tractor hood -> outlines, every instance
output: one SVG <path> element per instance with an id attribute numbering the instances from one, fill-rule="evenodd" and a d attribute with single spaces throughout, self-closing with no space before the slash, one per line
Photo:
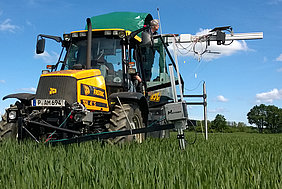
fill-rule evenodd
<path id="1" fill-rule="evenodd" d="M 39 81 L 35 97 L 35 99 L 44 102 L 45 100 L 49 100 L 49 103 L 51 99 L 58 100 L 65 100 L 67 104 L 71 105 L 76 102 L 84 105 L 88 110 L 109 111 L 107 99 L 106 87 L 104 79 L 99 69 L 90 69 L 86 70 L 67 70 L 52 72 L 46 74 L 42 74 Z"/>
<path id="2" fill-rule="evenodd" d="M 72 77 L 78 79 L 82 79 L 91 77 L 96 76 L 100 76 L 101 74 L 100 70 L 98 69 L 90 69 L 86 70 L 66 70 L 51 72 L 46 74 L 42 74 L 41 77 L 55 76 Z"/>

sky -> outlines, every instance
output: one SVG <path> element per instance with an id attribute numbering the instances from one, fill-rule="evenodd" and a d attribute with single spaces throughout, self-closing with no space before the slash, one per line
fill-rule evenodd
<path id="1" fill-rule="evenodd" d="M 2 100 L 3 97 L 9 94 L 25 92 L 35 93 L 41 72 L 49 64 L 55 64 L 61 49 L 60 44 L 53 41 L 47 40 L 44 55 L 39 56 L 35 54 L 36 39 L 38 34 L 45 34 L 61 36 L 65 33 L 84 29 L 87 17 L 119 11 L 146 12 L 152 14 L 154 18 L 158 18 L 157 8 L 159 7 L 162 33 L 185 34 L 200 35 L 215 27 L 222 26 L 232 26 L 234 33 L 264 32 L 264 38 L 259 40 L 234 41 L 230 46 L 217 46 L 213 44 L 208 48 L 213 52 L 220 52 L 220 54 L 207 53 L 200 57 L 193 54 L 182 52 L 178 54 L 179 67 L 185 83 L 185 94 L 202 94 L 202 81 L 206 82 L 208 101 L 208 119 L 212 121 L 217 114 L 222 114 L 229 121 L 244 122 L 248 125 L 247 114 L 253 106 L 261 104 L 274 105 L 281 109 L 282 105 L 282 0 L 251 0 L 223 1 L 215 0 L 211 1 L 205 0 L 192 1 L 188 0 L 163 1 L 151 0 L 136 1 L 132 0 L 107 1 L 43 0 L 0 0 L 0 114 L 4 114 L 5 108 L 14 103 L 15 99 Z M 203 106 L 190 106 L 188 110 L 190 119 L 203 119 Z M 186 99 L 186 101 L 202 101 L 202 99 Z"/>

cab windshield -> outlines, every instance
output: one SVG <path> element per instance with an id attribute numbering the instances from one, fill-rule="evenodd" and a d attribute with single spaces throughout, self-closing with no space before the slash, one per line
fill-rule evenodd
<path id="1" fill-rule="evenodd" d="M 122 76 L 123 78 L 122 69 L 122 47 L 120 43 L 120 39 L 111 38 L 107 37 L 94 37 L 92 40 L 91 63 L 91 67 L 94 69 L 100 69 L 101 73 L 106 79 L 106 81 L 118 84 L 122 82 Z M 66 57 L 66 61 L 64 69 L 67 70 L 72 69 L 76 69 L 75 67 L 79 65 L 84 69 L 86 68 L 86 60 L 87 44 L 87 40 L 86 39 L 82 40 L 75 41 L 74 39 L 69 49 Z"/>

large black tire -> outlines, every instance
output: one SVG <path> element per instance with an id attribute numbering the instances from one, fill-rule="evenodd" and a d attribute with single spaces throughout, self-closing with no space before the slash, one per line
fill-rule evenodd
<path id="1" fill-rule="evenodd" d="M 12 123 L 8 123 L 7 120 L 7 115 L 6 113 L 2 116 L 2 120 L 0 122 L 0 141 L 3 141 L 9 139 L 16 139 L 17 134 L 18 130 L 18 126 L 17 122 Z"/>
<path id="2" fill-rule="evenodd" d="M 143 128 L 146 126 L 143 122 L 143 120 L 141 112 L 138 105 L 136 103 L 132 103 L 130 104 L 122 104 L 122 108 L 120 105 L 115 105 L 114 109 L 112 112 L 112 116 L 110 120 L 110 123 L 106 124 L 108 131 L 112 131 L 134 129 Z M 121 143 L 135 141 L 139 143 L 142 143 L 145 139 L 145 133 L 141 133 L 143 134 L 139 134 L 124 136 L 117 137 L 112 139 L 108 139 L 108 142 L 112 144 L 116 144 Z M 128 118 L 131 123 L 133 123 L 134 124 L 130 125 L 127 119 Z"/>

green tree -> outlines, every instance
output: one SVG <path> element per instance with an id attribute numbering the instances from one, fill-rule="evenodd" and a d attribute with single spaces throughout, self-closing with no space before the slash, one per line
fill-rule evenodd
<path id="1" fill-rule="evenodd" d="M 258 128 L 260 133 L 261 132 L 263 131 L 263 128 L 267 128 L 268 129 L 272 132 L 278 132 L 282 126 L 281 127 L 282 119 L 282 109 L 272 105 L 267 106 L 263 104 L 262 104 L 258 106 L 257 105 L 253 107 L 247 115 L 248 120 L 250 124 L 255 124 Z"/>
<path id="2" fill-rule="evenodd" d="M 278 128 L 278 132 L 282 132 L 282 108 L 280 108 L 279 111 L 279 115 Z"/>
<path id="3" fill-rule="evenodd" d="M 247 125 L 243 122 L 238 122 L 238 123 L 237 127 L 241 128 L 242 127 L 246 127 Z"/>
<path id="4" fill-rule="evenodd" d="M 257 106 L 257 105 L 253 107 L 247 115 L 248 122 L 251 124 L 255 124 L 258 128 L 260 133 L 261 132 L 262 133 L 263 128 L 265 124 L 264 121 L 265 123 L 266 117 L 266 106 L 263 104 L 259 105 L 261 106 Z"/>
<path id="5" fill-rule="evenodd" d="M 211 123 L 211 128 L 214 129 L 219 132 L 223 132 L 227 127 L 227 123 L 225 117 L 223 115 L 219 114 L 217 114 L 215 118 Z"/>
<path id="6" fill-rule="evenodd" d="M 242 122 L 238 122 L 237 129 L 238 127 L 238 131 L 243 132 L 244 132 L 247 126 L 246 124 Z"/>
<path id="7" fill-rule="evenodd" d="M 271 105 L 268 105 L 270 106 L 267 106 L 267 112 L 266 123 L 266 127 L 269 129 L 273 132 L 277 132 L 278 130 L 278 125 L 280 117 L 279 112 L 279 108 L 275 106 Z"/>

